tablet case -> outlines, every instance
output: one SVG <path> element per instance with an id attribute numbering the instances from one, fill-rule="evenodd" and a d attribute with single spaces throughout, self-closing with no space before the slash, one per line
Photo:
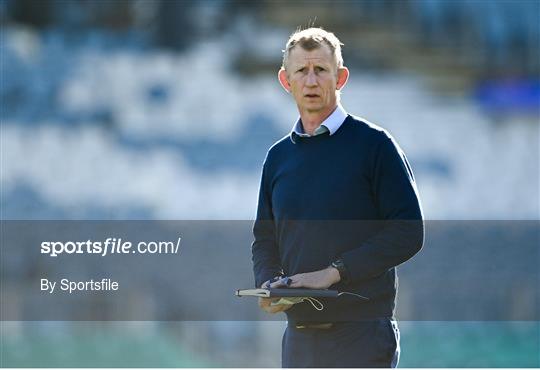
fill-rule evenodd
<path id="1" fill-rule="evenodd" d="M 245 289 L 236 291 L 236 296 L 242 297 L 243 296 L 251 296 L 267 298 L 296 297 L 327 298 L 337 298 L 339 294 L 338 290 L 318 289 L 312 289 L 290 288 L 262 288 L 258 289 Z"/>

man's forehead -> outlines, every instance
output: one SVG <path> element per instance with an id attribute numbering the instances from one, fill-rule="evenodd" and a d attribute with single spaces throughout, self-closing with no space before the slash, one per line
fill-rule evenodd
<path id="1" fill-rule="evenodd" d="M 315 53 L 304 51 L 303 53 L 301 52 L 291 55 L 290 60 L 295 64 L 302 64 L 310 62 L 324 63 L 328 63 L 328 64 L 333 62 L 332 56 L 329 54 L 319 53 Z"/>
<path id="2" fill-rule="evenodd" d="M 292 59 L 295 62 L 302 63 L 308 61 L 308 62 L 312 61 L 323 62 L 329 62 L 332 60 L 328 58 L 316 57 L 297 57 Z"/>
<path id="3" fill-rule="evenodd" d="M 296 45 L 292 48 L 291 48 L 289 52 L 289 56 L 300 56 L 310 58 L 331 57 L 333 53 L 332 52 L 329 46 L 323 44 L 313 49 L 309 50 L 305 49 L 300 45 Z"/>
<path id="4" fill-rule="evenodd" d="M 294 46 L 289 52 L 289 55 L 313 55 L 328 56 L 332 55 L 332 53 L 328 46 L 323 45 L 319 47 L 309 50 L 305 49 L 301 46 L 299 45 Z"/>

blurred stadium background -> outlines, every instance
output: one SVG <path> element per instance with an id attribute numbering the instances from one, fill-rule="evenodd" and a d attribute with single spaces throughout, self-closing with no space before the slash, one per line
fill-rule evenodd
<path id="1" fill-rule="evenodd" d="M 59 0 L 0 0 L 1 54 L 1 219 L 201 219 L 253 219 L 261 164 L 268 146 L 289 131 L 297 114 L 293 102 L 277 83 L 276 76 L 286 38 L 299 26 L 318 25 L 334 32 L 344 43 L 344 59 L 353 74 L 341 97 L 346 109 L 390 130 L 408 155 L 416 175 L 426 217 L 433 220 L 535 220 L 539 219 L 540 33 L 540 2 L 533 0 L 455 1 L 447 0 L 285 1 Z M 278 366 L 283 322 L 2 322 L 1 366 L 150 367 Z M 402 322 L 402 367 L 540 367 L 540 326 L 538 322 Z"/>

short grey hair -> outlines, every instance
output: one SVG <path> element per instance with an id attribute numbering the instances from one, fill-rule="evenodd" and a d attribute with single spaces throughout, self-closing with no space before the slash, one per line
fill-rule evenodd
<path id="1" fill-rule="evenodd" d="M 341 47 L 343 44 L 334 34 L 318 27 L 312 27 L 302 30 L 298 30 L 292 34 L 286 44 L 286 48 L 283 51 L 283 55 L 282 68 L 285 69 L 290 52 L 297 44 L 305 50 L 309 51 L 320 48 L 321 46 L 325 44 L 329 47 L 331 52 L 334 56 L 337 68 L 343 67 L 343 59 L 341 51 Z"/>

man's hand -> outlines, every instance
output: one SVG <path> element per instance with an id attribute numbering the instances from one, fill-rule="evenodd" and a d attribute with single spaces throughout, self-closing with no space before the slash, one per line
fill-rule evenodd
<path id="1" fill-rule="evenodd" d="M 276 302 L 281 298 L 259 298 L 259 307 L 268 313 L 274 314 L 276 313 L 285 311 L 293 306 L 292 304 L 285 304 L 271 305 L 272 302 Z"/>
<path id="2" fill-rule="evenodd" d="M 338 282 L 341 280 L 338 270 L 332 266 L 321 270 L 308 273 L 302 273 L 290 277 L 292 283 L 287 287 L 294 288 L 325 289 Z M 271 302 L 277 302 L 280 298 L 259 298 L 259 307 L 265 311 L 272 314 L 285 311 L 293 306 L 286 304 L 272 305 Z M 268 281 L 261 285 L 262 288 L 277 288 L 286 286 L 283 280 L 278 280 L 273 282 Z"/>
<path id="3" fill-rule="evenodd" d="M 324 269 L 317 271 L 307 273 L 303 273 L 291 276 L 290 278 L 292 282 L 289 287 L 292 288 L 298 288 L 321 289 L 325 289 L 338 282 L 341 280 L 339 273 L 337 269 L 333 267 L 328 267 Z"/>
<path id="4" fill-rule="evenodd" d="M 281 298 L 259 298 L 259 307 L 268 313 L 274 314 L 279 312 L 283 312 L 293 306 L 292 305 L 284 304 L 272 305 L 272 302 L 277 302 Z M 281 287 L 286 286 L 284 282 L 280 280 L 274 281 L 272 282 L 269 280 L 262 284 L 261 288 L 277 288 Z"/>

